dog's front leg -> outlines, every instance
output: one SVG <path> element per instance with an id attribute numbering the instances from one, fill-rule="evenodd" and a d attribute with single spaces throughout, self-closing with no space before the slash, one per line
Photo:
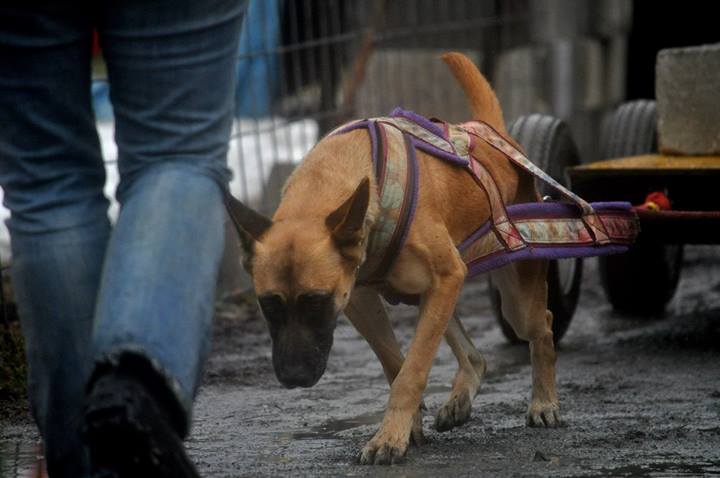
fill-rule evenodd
<path id="1" fill-rule="evenodd" d="M 444 263 L 442 271 L 434 270 L 432 286 L 422 295 L 419 318 L 415 334 L 409 348 L 407 357 L 392 385 L 386 412 L 379 430 L 363 449 L 360 458 L 361 464 L 391 464 L 400 461 L 406 453 L 414 415 L 420 404 L 431 366 L 439 345 L 453 312 L 458 295 L 464 281 L 466 269 L 458 255 L 454 254 Z"/>
<path id="2" fill-rule="evenodd" d="M 353 290 L 350 300 L 345 310 L 346 315 L 356 329 L 368 343 L 376 355 L 382 366 L 389 384 L 391 387 L 402 366 L 404 359 L 400 346 L 393 331 L 388 314 L 377 291 L 367 287 L 361 287 Z M 411 438 L 415 445 L 420 445 L 425 442 L 422 427 L 422 412 L 420 407 L 416 412 L 413 422 Z"/>

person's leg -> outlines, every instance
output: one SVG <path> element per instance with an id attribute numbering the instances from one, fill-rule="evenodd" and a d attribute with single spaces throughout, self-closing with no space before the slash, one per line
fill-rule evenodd
<path id="1" fill-rule="evenodd" d="M 223 245 L 223 195 L 229 178 L 226 157 L 232 120 L 237 42 L 243 9 L 241 1 L 191 1 L 111 2 L 103 11 L 99 28 L 101 44 L 106 59 L 115 116 L 121 180 L 117 195 L 122 207 L 108 247 L 96 312 L 94 339 L 97 364 L 92 381 L 113 370 L 137 376 L 153 387 L 162 382 L 169 398 L 163 402 L 181 438 L 188 433 L 192 402 L 197 389 L 208 350 L 215 286 Z M 156 387 L 153 393 L 164 393 Z"/>
<path id="2" fill-rule="evenodd" d="M 44 440 L 48 468 L 51 476 L 85 476 L 87 469 L 87 456 L 79 434 L 84 404 L 84 386 L 89 372 L 91 331 L 95 302 L 109 230 L 106 199 L 103 195 L 105 176 L 90 100 L 90 63 L 92 27 L 89 12 L 68 7 L 51 6 L 46 8 L 0 8 L 0 183 L 4 192 L 4 204 L 13 214 L 7 222 L 11 235 L 12 255 L 11 273 L 24 336 L 29 367 L 29 396 L 33 413 Z"/>

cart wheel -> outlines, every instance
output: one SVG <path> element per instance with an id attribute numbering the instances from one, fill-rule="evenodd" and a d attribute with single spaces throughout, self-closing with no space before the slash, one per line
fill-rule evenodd
<path id="1" fill-rule="evenodd" d="M 566 123 L 547 115 L 534 114 L 518 118 L 509 128 L 509 134 L 522 145 L 530 159 L 563 185 L 567 185 L 565 168 L 579 164 L 579 154 Z M 548 292 L 548 308 L 552 311 L 554 319 L 552 325 L 554 341 L 558 343 L 568 329 L 578 301 L 582 274 L 582 260 L 573 258 L 550 261 L 547 274 Z M 489 286 L 492 309 L 505 337 L 512 343 L 522 342 L 502 315 L 500 292 L 489 279 Z M 541 195 L 557 198 L 558 193 L 544 183 L 539 185 Z"/>
<path id="2" fill-rule="evenodd" d="M 638 241 L 627 253 L 600 257 L 599 262 L 601 282 L 609 301 L 616 311 L 637 316 L 656 316 L 661 313 L 674 294 L 679 280 L 683 254 L 682 245 L 666 245 L 641 236 Z M 612 116 L 604 128 L 601 145 L 603 159 L 651 153 L 657 152 L 656 113 L 655 101 L 640 100 L 623 104 Z"/>

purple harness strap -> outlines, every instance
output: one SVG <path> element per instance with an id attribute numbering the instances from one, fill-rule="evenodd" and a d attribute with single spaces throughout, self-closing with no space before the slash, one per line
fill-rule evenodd
<path id="1" fill-rule="evenodd" d="M 607 231 L 609 240 L 606 244 L 598 245 L 587 232 L 577 208 L 572 204 L 556 202 L 548 203 L 527 203 L 508 206 L 507 211 L 510 219 L 515 225 L 527 246 L 514 251 L 509 251 L 500 244 L 494 241 L 495 237 L 491 232 L 492 221 L 488 221 L 479 228 L 459 245 L 458 249 L 467 265 L 469 278 L 521 259 L 555 259 L 596 256 L 626 252 L 637 233 L 637 218 L 629 202 L 596 202 L 591 205 Z"/>
<path id="2" fill-rule="evenodd" d="M 391 118 L 377 118 L 353 122 L 338 128 L 329 135 L 342 134 L 362 127 L 368 130 L 371 142 L 373 169 L 376 178 L 380 205 L 379 217 L 371 232 L 368 244 L 367 259 L 360 269 L 357 282 L 364 285 L 382 283 L 404 244 L 414 216 L 418 193 L 418 170 L 416 154 L 416 148 L 419 141 L 408 130 L 393 122 Z"/>
<path id="3" fill-rule="evenodd" d="M 468 278 L 521 259 L 552 259 L 593 256 L 625 252 L 639 231 L 637 217 L 627 202 L 588 203 L 560 185 L 528 160 L 519 150 L 488 125 L 476 121 L 459 125 L 431 121 L 413 112 L 396 108 L 390 116 L 357 121 L 341 126 L 329 134 L 341 134 L 360 128 L 368 129 L 371 141 L 373 168 L 377 179 L 381 213 L 370 235 L 366 262 L 361 268 L 358 282 L 362 284 L 377 284 L 383 282 L 404 244 L 414 216 L 418 193 L 418 170 L 415 150 L 419 149 L 431 155 L 466 169 L 487 194 L 493 216 L 457 246 L 468 267 Z M 505 206 L 502 202 L 497 184 L 489 171 L 470 155 L 475 138 L 481 139 L 505 155 L 515 164 L 559 190 L 570 202 L 530 203 Z M 413 301 L 406 297 L 402 301 Z"/>

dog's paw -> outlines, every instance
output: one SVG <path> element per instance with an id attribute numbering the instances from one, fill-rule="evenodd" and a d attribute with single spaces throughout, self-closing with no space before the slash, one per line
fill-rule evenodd
<path id="1" fill-rule="evenodd" d="M 469 420 L 471 415 L 472 401 L 467 391 L 463 391 L 459 393 L 453 393 L 448 400 L 438 412 L 435 419 L 434 428 L 439 432 L 444 432 L 461 425 L 465 423 Z"/>
<path id="2" fill-rule="evenodd" d="M 362 449 L 359 459 L 360 464 L 365 465 L 389 465 L 403 462 L 408 448 L 409 438 L 401 435 L 409 435 L 398 433 L 388 433 L 382 427 L 376 434 Z"/>
<path id="3" fill-rule="evenodd" d="M 556 402 L 533 400 L 528 407 L 527 418 L 527 425 L 533 427 L 540 427 L 555 428 L 561 426 L 562 423 L 560 417 L 559 404 Z"/>

